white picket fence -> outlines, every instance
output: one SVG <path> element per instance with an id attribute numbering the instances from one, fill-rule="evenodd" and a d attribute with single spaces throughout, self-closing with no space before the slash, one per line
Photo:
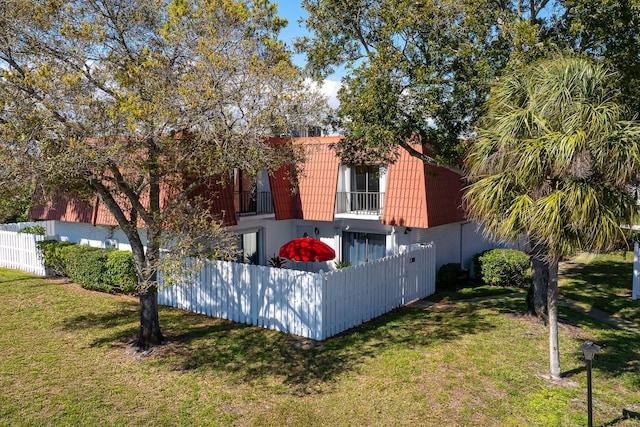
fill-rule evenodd
<path id="1" fill-rule="evenodd" d="M 322 291 L 322 316 L 323 322 L 322 339 L 332 336 L 389 312 L 414 300 L 434 294 L 436 277 L 435 246 L 422 248 L 411 252 L 382 259 L 352 267 L 330 272 L 324 274 L 324 285 Z"/>
<path id="2" fill-rule="evenodd" d="M 44 239 L 44 236 L 29 234 L 18 233 L 14 231 L 4 231 L 0 230 L 0 267 L 15 269 L 43 276 L 45 275 L 45 268 L 37 247 L 36 242 Z"/>
<path id="3" fill-rule="evenodd" d="M 435 248 L 431 245 L 410 252 L 335 271 L 317 273 L 217 261 L 207 261 L 202 269 L 183 283 L 162 288 L 162 282 L 158 298 L 160 304 L 197 312 L 210 316 L 281 331 L 317 340 L 323 340 L 388 312 L 413 300 L 431 295 L 435 292 Z M 46 272 L 36 244 L 43 236 L 0 230 L 0 267 L 16 269 L 44 276 Z"/>
<path id="4" fill-rule="evenodd" d="M 317 340 L 323 340 L 388 312 L 413 300 L 435 293 L 435 247 L 425 247 L 415 251 L 382 259 L 362 265 L 324 273 L 315 273 L 217 261 L 207 262 L 205 266 L 184 283 L 161 288 L 158 303 L 212 316 L 281 331 Z"/>

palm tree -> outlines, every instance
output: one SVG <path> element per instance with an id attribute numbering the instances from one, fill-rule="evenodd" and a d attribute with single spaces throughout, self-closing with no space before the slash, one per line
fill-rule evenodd
<path id="1" fill-rule="evenodd" d="M 640 123 L 624 120 L 626 112 L 616 101 L 618 93 L 611 85 L 615 77 L 599 64 L 583 58 L 566 56 L 544 60 L 500 79 L 492 89 L 487 112 L 478 132 L 478 140 L 471 145 L 466 161 L 470 183 L 464 198 L 469 217 L 480 221 L 492 235 L 507 240 L 526 235 L 532 245 L 533 287 L 547 286 L 547 295 L 537 299 L 546 302 L 550 336 L 550 374 L 555 380 L 561 377 L 557 331 L 558 263 L 561 258 L 581 250 L 606 250 L 626 236 L 620 224 L 633 224 L 639 212 L 638 205 L 628 186 L 633 182 L 640 163 Z"/>

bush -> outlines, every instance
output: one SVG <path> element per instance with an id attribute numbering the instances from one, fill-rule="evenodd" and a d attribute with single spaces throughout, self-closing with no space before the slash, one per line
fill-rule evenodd
<path id="1" fill-rule="evenodd" d="M 441 266 L 437 273 L 437 286 L 439 290 L 449 288 L 455 286 L 458 282 L 462 272 L 461 265 L 460 263 L 449 263 Z"/>
<path id="2" fill-rule="evenodd" d="M 481 280 L 482 276 L 482 264 L 479 258 L 491 250 L 486 250 L 475 254 L 472 261 L 473 265 L 473 278 Z"/>
<path id="3" fill-rule="evenodd" d="M 65 265 L 66 275 L 73 281 L 79 284 L 86 289 L 95 290 L 106 292 L 113 292 L 113 286 L 107 281 L 107 269 L 106 264 L 108 253 L 114 249 L 101 249 L 83 245 L 75 245 L 62 248 L 62 255 Z"/>
<path id="4" fill-rule="evenodd" d="M 480 275 L 477 276 L 486 284 L 492 286 L 510 286 L 523 287 L 528 286 L 530 279 L 530 259 L 528 255 L 522 251 L 511 249 L 494 249 L 484 253 L 478 258 L 480 263 Z"/>
<path id="5" fill-rule="evenodd" d="M 110 250 L 107 255 L 106 268 L 106 275 L 105 279 L 113 289 L 125 293 L 134 293 L 137 287 L 138 279 L 132 254 L 130 252 L 114 250 Z"/>
<path id="6" fill-rule="evenodd" d="M 63 248 L 76 244 L 69 242 L 59 242 L 56 240 L 44 240 L 36 243 L 40 251 L 40 256 L 41 256 L 46 269 L 49 271 L 48 274 L 52 274 L 58 276 L 66 276 L 65 262 L 63 259 L 62 254 Z"/>
<path id="7" fill-rule="evenodd" d="M 55 240 L 45 240 L 37 243 L 46 268 L 55 275 L 66 276 L 86 289 L 108 292 L 134 293 L 137 287 L 138 279 L 133 258 L 130 252 L 90 247 L 85 245 L 79 245 L 68 242 L 59 242 Z"/>
<path id="8" fill-rule="evenodd" d="M 43 225 L 31 225 L 29 226 L 25 226 L 18 230 L 18 233 L 32 234 L 36 235 L 40 235 L 44 236 L 46 231 Z"/>

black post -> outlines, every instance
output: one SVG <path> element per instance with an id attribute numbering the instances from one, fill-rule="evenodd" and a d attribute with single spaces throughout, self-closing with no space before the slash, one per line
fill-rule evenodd
<path id="1" fill-rule="evenodd" d="M 588 397 L 587 395 L 588 401 L 588 427 L 593 427 L 592 418 L 592 360 L 587 359 L 586 363 L 587 371 L 587 391 Z"/>
<path id="2" fill-rule="evenodd" d="M 601 347 L 598 345 L 590 341 L 585 341 L 579 346 L 579 350 L 583 352 L 586 362 L 587 375 L 588 401 L 588 427 L 592 427 L 592 361 L 595 355 L 600 351 Z"/>

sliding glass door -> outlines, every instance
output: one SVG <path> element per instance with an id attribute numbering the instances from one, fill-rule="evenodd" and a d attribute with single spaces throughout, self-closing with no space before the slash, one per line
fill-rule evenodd
<path id="1" fill-rule="evenodd" d="M 357 232 L 353 232 L 343 231 L 343 261 L 348 262 L 354 265 L 360 264 L 382 258 L 386 256 L 386 235 L 380 234 Z"/>

